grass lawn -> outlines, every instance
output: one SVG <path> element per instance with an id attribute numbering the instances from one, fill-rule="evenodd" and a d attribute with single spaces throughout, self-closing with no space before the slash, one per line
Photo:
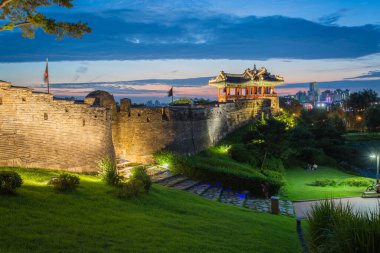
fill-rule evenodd
<path id="1" fill-rule="evenodd" d="M 105 185 L 95 176 L 80 175 L 81 184 L 76 193 L 64 194 L 55 193 L 46 185 L 49 178 L 58 175 L 59 172 L 44 170 L 20 169 L 11 169 L 16 171 L 22 176 L 24 183 L 15 196 L 0 195 L 0 252 L 160 252 L 301 252 L 295 229 L 295 219 L 282 216 L 253 212 L 247 209 L 235 207 L 211 201 L 186 192 L 154 185 L 149 194 L 133 200 L 119 200 L 113 194 L 113 188 Z"/>
<path id="2" fill-rule="evenodd" d="M 301 167 L 287 169 L 285 176 L 287 181 L 287 185 L 285 189 L 284 196 L 285 196 L 292 200 L 296 200 L 315 199 L 320 198 L 343 197 L 360 196 L 366 187 L 340 186 L 315 186 L 309 185 L 317 179 L 321 179 L 325 178 L 342 180 L 343 179 L 357 176 L 349 174 L 334 168 L 320 166 L 317 171 L 307 171 Z"/>

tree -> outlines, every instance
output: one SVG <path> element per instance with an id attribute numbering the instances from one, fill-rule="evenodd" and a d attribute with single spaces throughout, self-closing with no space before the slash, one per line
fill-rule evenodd
<path id="1" fill-rule="evenodd" d="M 380 127 L 380 107 L 374 106 L 372 106 L 365 111 L 364 116 L 368 131 L 372 132 L 376 131 L 377 128 Z"/>
<path id="2" fill-rule="evenodd" d="M 345 106 L 351 109 L 354 112 L 355 116 L 357 112 L 362 111 L 363 111 L 371 106 L 372 104 L 373 103 L 377 101 L 377 95 L 378 95 L 374 90 L 370 89 L 365 89 L 362 91 L 360 91 L 352 93 L 349 98 L 345 101 Z"/>
<path id="3" fill-rule="evenodd" d="M 288 145 L 288 132 L 286 129 L 286 124 L 280 121 L 273 118 L 271 118 L 264 121 L 257 121 L 250 132 L 249 131 L 244 139 L 250 143 L 259 146 L 261 151 L 263 151 L 264 155 L 262 162 L 262 168 L 265 163 L 267 155 L 272 155 L 276 157 L 282 157 L 287 155 Z"/>
<path id="4" fill-rule="evenodd" d="M 73 0 L 36 0 L 32 1 L 20 0 L 0 0 L 0 32 L 8 30 L 11 31 L 17 28 L 21 29 L 23 37 L 34 38 L 36 29 L 41 28 L 45 33 L 57 35 L 58 39 L 61 39 L 65 37 L 81 38 L 86 33 L 90 33 L 91 31 L 87 24 L 80 21 L 76 23 L 56 21 L 56 19 L 48 18 L 38 10 L 42 7 L 48 7 L 56 5 L 57 6 L 67 8 L 73 8 L 72 4 Z"/>
<path id="5" fill-rule="evenodd" d="M 302 106 L 299 101 L 293 98 L 288 98 L 280 97 L 279 99 L 280 107 L 284 110 L 290 114 L 297 116 L 299 116 L 303 107 Z"/>
<path id="6" fill-rule="evenodd" d="M 177 99 L 171 103 L 169 103 L 175 105 L 178 104 L 192 104 L 192 100 L 189 98 L 180 98 L 178 99 Z"/>

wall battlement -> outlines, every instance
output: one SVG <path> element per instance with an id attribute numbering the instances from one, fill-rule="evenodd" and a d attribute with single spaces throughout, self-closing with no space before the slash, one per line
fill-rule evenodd
<path id="1" fill-rule="evenodd" d="M 30 88 L 13 87 L 8 83 L 0 82 L 0 166 L 18 166 L 60 169 L 79 172 L 97 172 L 96 162 L 108 155 L 135 162 L 151 162 L 153 154 L 161 149 L 170 150 L 187 154 L 193 154 L 203 150 L 210 146 L 215 144 L 229 133 L 259 116 L 261 112 L 270 113 L 278 110 L 278 98 L 250 100 L 242 100 L 232 103 L 224 103 L 213 106 L 176 106 L 156 108 L 142 107 L 132 107 L 129 99 L 123 99 L 119 111 L 115 110 L 109 96 L 102 93 L 98 97 L 85 99 L 85 103 L 79 104 L 75 101 L 56 99 L 50 94 L 33 92 Z M 106 98 L 106 103 L 100 100 Z"/>
<path id="2" fill-rule="evenodd" d="M 262 112 L 269 113 L 278 109 L 278 98 L 270 99 L 242 100 L 232 103 L 226 103 L 211 107 L 201 107 L 179 106 L 156 108 L 134 108 L 128 107 L 119 112 L 113 123 L 113 139 L 117 157 L 136 162 L 151 162 L 152 154 L 160 150 L 170 150 L 187 154 L 193 154 L 203 150 L 210 146 L 215 144 L 232 131 L 254 119 Z"/>
<path id="3" fill-rule="evenodd" d="M 36 167 L 56 169 L 64 169 L 79 172 L 94 172 L 96 168 L 96 162 L 106 155 L 114 155 L 112 140 L 111 114 L 105 108 L 95 107 L 85 104 L 77 104 L 73 101 L 54 99 L 51 94 L 37 93 L 28 88 L 21 88 L 2 85 L 0 89 L 0 166 L 13 166 Z"/>

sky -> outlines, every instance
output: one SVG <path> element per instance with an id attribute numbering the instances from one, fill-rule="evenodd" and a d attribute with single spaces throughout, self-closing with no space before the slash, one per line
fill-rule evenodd
<path id="1" fill-rule="evenodd" d="M 215 88 L 207 87 L 208 80 L 218 74 L 220 70 L 231 73 L 242 73 L 247 67 L 265 66 L 270 72 L 284 77 L 285 84 L 276 88 L 280 95 L 293 94 L 299 90 L 306 90 L 308 82 L 317 81 L 322 89 L 348 88 L 354 91 L 365 88 L 372 88 L 380 93 L 380 14 L 380 1 L 345 0 L 341 1 L 260 0 L 256 1 L 242 0 L 120 0 L 110 1 L 88 0 L 75 0 L 73 9 L 64 9 L 56 7 L 40 9 L 44 14 L 59 20 L 87 22 L 93 31 L 79 40 L 66 38 L 59 41 L 53 36 L 37 31 L 35 39 L 31 40 L 22 37 L 19 31 L 0 31 L 0 80 L 10 81 L 15 85 L 32 87 L 38 90 L 44 90 L 42 78 L 45 67 L 45 59 L 49 58 L 50 81 L 54 95 L 82 97 L 93 90 L 100 89 L 110 91 L 116 98 L 129 97 L 140 103 L 154 98 L 165 102 L 168 89 L 173 85 L 175 97 L 199 97 L 216 98 Z"/>

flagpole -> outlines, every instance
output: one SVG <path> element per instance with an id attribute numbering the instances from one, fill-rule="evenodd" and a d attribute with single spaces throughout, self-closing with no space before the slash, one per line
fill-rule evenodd
<path id="1" fill-rule="evenodd" d="M 49 79 L 48 64 L 48 58 L 46 58 L 46 64 L 45 77 L 47 85 L 47 90 L 48 94 L 50 94 L 50 90 Z"/>

